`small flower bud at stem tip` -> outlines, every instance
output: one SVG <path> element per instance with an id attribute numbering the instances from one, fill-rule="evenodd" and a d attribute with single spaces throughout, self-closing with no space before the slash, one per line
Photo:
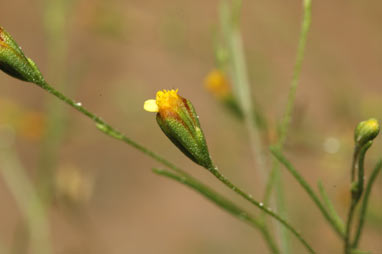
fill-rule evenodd
<path id="1" fill-rule="evenodd" d="M 355 138 L 356 145 L 360 147 L 364 146 L 367 142 L 371 141 L 379 134 L 380 128 L 379 124 L 377 119 L 371 118 L 371 119 L 364 121 L 360 122 L 357 126 L 355 130 L 355 134 L 354 138 Z"/>
<path id="2" fill-rule="evenodd" d="M 190 101 L 177 94 L 178 90 L 164 90 L 157 92 L 155 100 L 151 99 L 144 102 L 144 110 L 151 112 L 157 112 L 156 119 L 158 124 L 167 137 L 189 158 L 198 164 L 206 168 L 212 168 L 212 162 L 208 150 L 204 135 L 201 129 L 199 121 L 194 108 Z"/>
<path id="3" fill-rule="evenodd" d="M 26 57 L 21 49 L 9 33 L 5 31 L 1 26 L 0 28 L 0 69 L 6 73 L 18 79 L 25 81 L 34 83 L 40 85 L 44 83 L 43 77 L 36 65 L 32 60 Z"/>

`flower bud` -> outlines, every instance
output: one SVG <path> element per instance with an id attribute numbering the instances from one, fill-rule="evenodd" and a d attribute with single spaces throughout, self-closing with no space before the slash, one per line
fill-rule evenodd
<path id="1" fill-rule="evenodd" d="M 225 100 L 227 97 L 231 97 L 232 93 L 230 83 L 228 79 L 224 73 L 222 71 L 218 70 L 212 70 L 207 76 L 204 81 L 206 89 L 215 96 L 219 99 Z"/>
<path id="2" fill-rule="evenodd" d="M 9 33 L 5 31 L 1 26 L 0 29 L 0 69 L 6 73 L 14 77 L 24 81 L 31 82 L 37 84 L 43 84 L 44 80 L 42 75 L 33 61 L 25 56 L 21 49 L 14 40 Z"/>
<path id="3" fill-rule="evenodd" d="M 366 143 L 374 139 L 378 134 L 380 130 L 380 127 L 378 122 L 377 119 L 371 118 L 371 119 L 364 121 L 360 122 L 357 126 L 355 130 L 355 136 L 354 136 L 356 144 L 360 147 L 364 146 Z"/>
<path id="4" fill-rule="evenodd" d="M 156 119 L 160 127 L 165 134 L 185 155 L 198 164 L 206 168 L 211 168 L 213 164 L 210 157 L 204 135 L 201 129 L 198 117 L 193 106 L 189 100 L 182 97 L 177 94 L 178 90 L 165 90 L 161 91 L 158 91 L 156 95 L 156 100 L 147 100 L 144 104 L 144 110 L 151 112 L 157 112 Z"/>

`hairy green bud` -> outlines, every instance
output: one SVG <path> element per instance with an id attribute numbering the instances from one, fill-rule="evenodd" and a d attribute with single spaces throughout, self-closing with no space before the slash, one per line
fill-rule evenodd
<path id="1" fill-rule="evenodd" d="M 367 142 L 372 141 L 379 134 L 380 128 L 379 124 L 377 119 L 373 118 L 370 119 L 365 121 L 360 122 L 357 126 L 355 130 L 355 135 L 354 137 L 356 144 L 360 147 L 364 146 Z"/>
<path id="2" fill-rule="evenodd" d="M 155 100 L 147 100 L 144 106 L 145 110 L 151 112 L 157 112 L 156 118 L 157 122 L 161 129 L 165 134 L 185 155 L 198 164 L 208 169 L 214 166 L 209 154 L 205 138 L 200 125 L 198 117 L 193 106 L 189 100 L 178 95 L 176 90 L 164 90 L 158 92 Z"/>
<path id="3" fill-rule="evenodd" d="M 41 73 L 34 62 L 29 58 L 26 57 L 21 49 L 12 37 L 4 28 L 0 27 L 0 69 L 6 73 L 18 79 L 25 81 L 34 83 L 40 85 L 44 83 L 44 79 Z"/>

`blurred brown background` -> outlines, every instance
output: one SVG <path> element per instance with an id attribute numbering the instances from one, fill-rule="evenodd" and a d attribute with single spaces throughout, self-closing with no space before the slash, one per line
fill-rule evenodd
<path id="1" fill-rule="evenodd" d="M 219 183 L 203 169 L 193 164 L 168 141 L 156 124 L 154 115 L 143 111 L 143 101 L 154 97 L 157 89 L 179 88 L 180 94 L 192 101 L 199 115 L 212 156 L 224 173 L 258 199 L 262 197 L 258 175 L 253 166 L 245 127 L 225 111 L 203 87 L 203 79 L 214 66 L 213 53 L 213 34 L 219 23 L 218 12 L 219 1 L 141 1 L 133 0 L 9 1 L 1 0 L 0 25 L 13 35 L 26 54 L 36 62 L 48 81 L 118 128 L 130 137 L 164 156 L 247 208 L 258 212 Z M 55 253 L 84 253 L 229 254 L 268 253 L 260 234 L 185 187 L 151 173 L 151 168 L 161 165 L 126 145 L 103 135 L 92 122 L 35 86 L 0 74 L 0 130 L 8 136 L 0 141 L 1 149 L 11 149 L 19 158 L 33 181 L 37 179 L 40 165 L 50 165 L 55 179 L 74 179 L 79 182 L 69 194 L 56 194 L 49 213 Z M 382 2 L 349 0 L 331 1 L 313 1 L 312 24 L 296 104 L 295 112 L 286 147 L 288 157 L 313 186 L 321 179 L 340 214 L 344 218 L 348 209 L 350 168 L 353 145 L 353 130 L 357 123 L 370 117 L 382 118 L 382 30 Z M 295 58 L 302 10 L 300 1 L 245 1 L 241 20 L 246 56 L 254 98 L 264 111 L 272 127 L 277 124 L 284 110 Z M 307 195 L 287 172 L 283 172 L 289 219 L 306 237 L 319 253 L 342 254 L 342 244 Z M 8 188 L 0 177 L 0 240 L 9 249 L 17 243 L 22 216 Z M 382 181 L 380 176 L 372 193 L 361 249 L 370 250 L 375 254 L 382 253 Z M 58 143 L 46 145 L 49 118 L 64 114 L 64 118 L 56 121 L 60 137 L 50 136 Z M 367 156 L 367 175 L 381 154 L 382 144 L 379 136 Z M 294 253 L 303 254 L 306 250 L 292 237 Z M 43 162 L 46 154 L 52 157 L 52 162 Z"/>

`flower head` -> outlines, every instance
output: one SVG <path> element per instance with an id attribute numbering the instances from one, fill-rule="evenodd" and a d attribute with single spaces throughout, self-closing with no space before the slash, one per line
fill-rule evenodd
<path id="1" fill-rule="evenodd" d="M 361 147 L 368 142 L 372 140 L 379 134 L 380 128 L 379 124 L 377 119 L 373 118 L 372 118 L 365 121 L 360 122 L 357 126 L 355 130 L 355 134 L 354 138 L 357 145 Z"/>
<path id="2" fill-rule="evenodd" d="M 151 99 L 144 102 L 144 110 L 151 112 L 157 112 L 156 119 L 158 124 L 167 137 L 187 156 L 192 160 L 202 166 L 208 168 L 212 167 L 212 163 L 208 150 L 204 135 L 201 129 L 198 117 L 193 106 L 189 100 L 178 95 L 178 89 L 174 90 L 163 90 L 157 92 L 155 100 Z"/>

